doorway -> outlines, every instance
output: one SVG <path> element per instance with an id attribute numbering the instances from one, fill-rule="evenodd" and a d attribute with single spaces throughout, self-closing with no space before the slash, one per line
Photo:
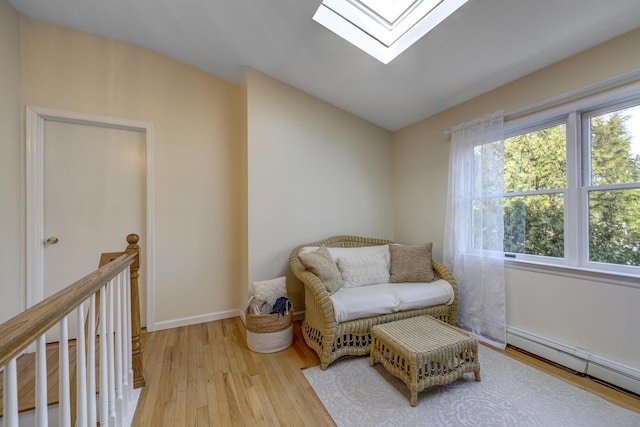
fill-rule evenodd
<path id="1" fill-rule="evenodd" d="M 140 234 L 141 252 L 140 291 L 142 325 L 153 330 L 153 155 L 152 124 L 34 107 L 27 107 L 27 303 L 30 307 L 96 269 L 101 252 L 122 251 L 126 246 L 125 236 L 132 232 Z M 47 336 L 49 341 L 56 341 L 57 332 L 52 330 Z M 69 337 L 74 336 L 71 316 Z"/>

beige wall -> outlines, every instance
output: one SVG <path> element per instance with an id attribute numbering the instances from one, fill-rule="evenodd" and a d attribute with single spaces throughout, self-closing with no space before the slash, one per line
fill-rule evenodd
<path id="1" fill-rule="evenodd" d="M 636 30 L 478 97 L 399 131 L 394 134 L 394 154 L 395 234 L 396 240 L 409 242 L 434 240 L 434 257 L 442 257 L 448 172 L 449 140 L 445 132 L 453 126 L 501 110 L 510 111 L 602 81 L 640 68 L 638 49 L 640 45 L 640 30 Z M 632 307 L 640 307 L 640 289 L 514 270 L 509 270 L 507 277 L 507 321 L 509 325 L 572 346 L 576 346 L 635 368 L 640 368 L 640 342 L 635 326 L 640 324 L 640 311 Z"/>
<path id="2" fill-rule="evenodd" d="M 392 150 L 390 133 L 256 71 L 248 69 L 247 78 L 248 139 L 248 281 L 271 279 L 288 273 L 288 257 L 291 250 L 297 245 L 339 234 L 352 234 L 393 238 L 392 172 L 390 159 Z M 301 283 L 290 276 L 288 280 L 288 292 L 297 310 L 303 309 L 303 291 Z"/>
<path id="3" fill-rule="evenodd" d="M 234 146 L 239 142 L 239 100 L 240 88 L 187 65 L 143 48 L 23 17 L 21 21 L 21 108 L 31 105 L 147 122 L 154 124 L 155 148 L 155 258 L 155 322 L 169 322 L 178 319 L 193 319 L 239 308 L 241 291 L 237 280 L 240 269 L 237 238 L 241 225 L 238 215 L 240 199 L 237 195 L 241 184 L 234 166 L 241 155 Z M 18 203 L 25 191 L 22 185 L 11 197 Z M 11 156 L 16 156 L 12 147 Z"/>
<path id="4" fill-rule="evenodd" d="M 238 256 L 240 260 L 240 270 L 237 281 L 237 286 L 241 289 L 240 296 L 240 308 L 244 309 L 249 297 L 248 278 L 248 244 L 249 240 L 248 233 L 248 155 L 247 147 L 248 143 L 248 127 L 247 112 L 248 108 L 247 89 L 246 78 L 245 81 L 241 86 L 240 111 L 240 142 L 237 146 L 238 161 L 237 162 L 237 172 L 239 187 L 237 194 L 239 201 L 240 210 L 237 215 L 240 220 L 240 232 L 238 237 L 238 241 L 240 246 Z"/>
<path id="5" fill-rule="evenodd" d="M 2 225 L 15 234 L 9 244 L 11 267 L 2 273 L 16 277 L 13 293 L 3 289 L 6 300 L 19 301 L 24 293 L 24 163 L 19 134 L 25 123 L 18 119 L 26 104 L 153 123 L 155 142 L 155 323 L 165 327 L 176 321 L 195 322 L 212 314 L 229 312 L 245 306 L 251 281 L 270 278 L 288 273 L 288 254 L 296 244 L 343 233 L 393 237 L 392 169 L 390 133 L 253 70 L 248 70 L 247 83 L 240 88 L 196 69 L 146 49 L 14 14 L 13 26 L 14 48 L 12 65 L 15 76 L 13 103 L 13 143 L 3 146 L 16 158 L 3 172 L 11 172 L 15 185 L 2 187 L 15 212 L 13 222 L 3 220 Z M 304 309 L 302 285 L 290 276 L 290 293 L 298 310 Z"/>
<path id="6" fill-rule="evenodd" d="M 24 274 L 24 195 L 21 189 L 24 182 L 24 155 L 20 141 L 20 99 L 19 95 L 20 79 L 20 36 L 20 16 L 6 0 L 0 0 L 0 237 L 0 309 L 0 324 L 22 311 L 25 303 Z"/>

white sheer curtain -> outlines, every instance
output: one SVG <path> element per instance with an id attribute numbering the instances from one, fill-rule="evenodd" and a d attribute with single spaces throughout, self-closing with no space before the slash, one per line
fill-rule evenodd
<path id="1" fill-rule="evenodd" d="M 452 128 L 451 137 L 448 192 L 445 230 L 444 263 L 451 268 L 459 286 L 458 326 L 475 334 L 480 339 L 503 349 L 506 344 L 505 296 L 503 240 L 503 180 L 504 170 L 503 113 L 499 112 L 481 119 Z"/>

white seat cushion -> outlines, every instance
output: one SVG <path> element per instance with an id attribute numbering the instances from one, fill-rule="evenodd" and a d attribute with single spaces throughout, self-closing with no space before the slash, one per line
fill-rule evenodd
<path id="1" fill-rule="evenodd" d="M 440 279 L 435 281 L 427 283 L 395 283 L 393 289 L 399 301 L 399 311 L 403 311 L 436 305 L 443 304 L 449 305 L 453 303 L 454 297 L 453 289 L 447 280 Z"/>
<path id="2" fill-rule="evenodd" d="M 356 319 L 442 304 L 452 304 L 454 296 L 452 286 L 446 281 L 441 279 L 430 283 L 387 283 L 351 288 L 343 288 L 331 295 L 336 319 L 338 323 Z"/>

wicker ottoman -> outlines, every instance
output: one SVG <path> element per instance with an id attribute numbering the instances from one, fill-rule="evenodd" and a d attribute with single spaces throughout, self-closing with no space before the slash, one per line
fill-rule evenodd
<path id="1" fill-rule="evenodd" d="M 410 401 L 412 406 L 416 406 L 418 393 L 429 386 L 449 384 L 468 372 L 474 372 L 476 381 L 480 381 L 480 367 L 477 350 L 477 340 L 474 336 L 430 316 L 420 316 L 374 326 L 371 330 L 372 343 L 370 357 L 370 365 L 374 367 L 376 360 L 380 361 L 387 371 L 404 382 L 409 388 L 411 394 Z"/>

